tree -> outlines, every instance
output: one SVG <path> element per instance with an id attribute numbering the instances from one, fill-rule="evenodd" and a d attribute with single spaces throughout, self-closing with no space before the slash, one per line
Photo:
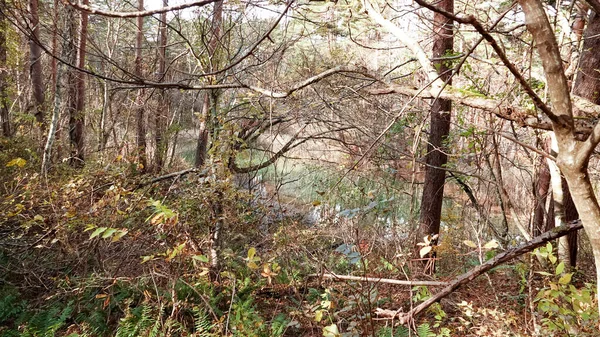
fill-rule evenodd
<path id="1" fill-rule="evenodd" d="M 196 149 L 195 162 L 195 167 L 202 167 L 206 160 L 209 138 L 210 128 L 215 127 L 214 120 L 211 116 L 211 110 L 216 109 L 218 96 L 216 91 L 213 92 L 207 91 L 204 95 L 201 106 L 199 132 Z M 221 39 L 222 14 L 223 10 L 223 1 L 219 0 L 214 3 L 210 33 L 210 39 L 208 45 L 208 72 L 215 72 L 219 64 L 217 49 Z"/>
<path id="2" fill-rule="evenodd" d="M 600 60 L 600 55 L 596 52 L 600 47 L 600 39 L 596 38 L 600 31 L 600 15 L 592 10 L 587 27 L 585 30 L 582 51 L 580 61 L 578 65 L 573 88 L 573 93 L 586 99 L 595 104 L 600 104 L 600 74 L 599 70 Z"/>
<path id="3" fill-rule="evenodd" d="M 29 0 L 29 17 L 31 33 L 29 40 L 30 50 L 30 69 L 32 90 L 34 101 L 34 114 L 38 123 L 42 126 L 44 123 L 44 105 L 45 97 L 43 81 L 42 63 L 41 62 L 42 50 L 40 46 L 40 23 L 38 11 L 39 4 L 37 0 Z"/>
<path id="4" fill-rule="evenodd" d="M 12 132 L 9 111 L 8 81 L 7 60 L 7 41 L 6 37 L 7 31 L 7 21 L 4 12 L 0 10 L 0 121 L 3 137 L 12 137 Z M 1 0 L 0 3 L 0 9 L 5 8 L 6 4 L 5 0 Z"/>
<path id="5" fill-rule="evenodd" d="M 84 164 L 85 154 L 85 144 L 84 131 L 85 119 L 84 107 L 85 97 L 85 86 L 84 73 L 73 68 L 70 68 L 67 75 L 69 85 L 68 90 L 68 99 L 67 106 L 69 114 L 69 136 L 71 147 L 71 153 L 70 162 L 72 166 L 80 167 Z M 67 5 L 66 10 L 69 15 L 67 17 L 68 22 L 67 33 L 71 41 L 68 50 L 68 57 L 69 63 L 79 69 L 85 69 L 85 63 L 87 40 L 87 30 L 88 18 L 85 12 L 80 13 L 80 17 L 79 24 L 77 24 L 75 10 Z M 85 0 L 83 4 L 87 4 Z"/>
<path id="6" fill-rule="evenodd" d="M 577 105 L 579 109 L 588 109 L 594 111 L 594 107 L 581 102 L 581 99 L 571 95 L 555 36 L 541 1 L 533 0 L 523 0 L 519 2 L 522 7 L 526 17 L 527 28 L 533 38 L 541 60 L 547 83 L 548 95 L 552 109 L 535 93 L 522 75 L 509 60 L 493 37 L 474 16 L 457 16 L 422 0 L 415 0 L 418 4 L 453 19 L 457 23 L 472 25 L 490 44 L 501 60 L 531 98 L 536 107 L 550 120 L 550 125 L 556 136 L 559 150 L 555 159 L 568 184 L 574 203 L 593 248 L 596 267 L 600 266 L 600 207 L 594 193 L 588 170 L 589 160 L 600 140 L 600 124 L 596 124 L 580 141 L 581 127 L 575 124 L 573 116 L 573 104 Z M 418 44 L 404 34 L 399 28 L 375 11 L 369 3 L 365 3 L 369 16 L 376 22 L 390 31 L 414 53 L 432 83 L 431 96 L 447 97 L 472 107 L 476 102 L 447 86 L 443 89 L 444 85 L 435 78 L 434 69 Z M 548 129 L 548 126 L 523 118 L 519 123 Z M 416 92 L 393 86 L 385 90 L 415 95 Z M 514 120 L 514 116 L 506 116 L 498 107 L 484 110 L 492 111 L 496 110 L 495 114 Z M 487 105 L 485 98 L 476 104 L 484 109 Z M 597 280 L 600 288 L 600 273 Z"/>
<path id="7" fill-rule="evenodd" d="M 552 103 L 553 109 L 543 111 L 551 121 L 557 139 L 559 151 L 557 158 L 557 163 L 565 177 L 575 205 L 591 243 L 594 255 L 596 267 L 600 268 L 600 206 L 594 192 L 588 171 L 588 164 L 593 151 L 600 141 L 600 124 L 596 124 L 590 134 L 583 141 L 577 138 L 573 117 L 573 112 L 570 92 L 567 80 L 564 72 L 556 38 L 544 9 L 543 2 L 535 0 L 521 0 L 520 2 L 527 19 L 527 28 L 532 35 L 536 44 L 546 77 L 550 102 Z M 600 290 L 600 274 L 598 274 L 598 286 Z"/>
<path id="8" fill-rule="evenodd" d="M 155 114 L 155 154 L 154 163 L 157 171 L 159 171 L 163 168 L 166 154 L 167 144 L 165 136 L 168 112 L 168 102 L 165 90 L 160 90 L 157 107 Z M 160 15 L 158 37 L 158 59 L 157 82 L 161 82 L 165 80 L 166 73 L 167 51 L 167 13 L 165 12 Z M 163 7 L 168 7 L 168 0 L 163 0 Z"/>
<path id="9" fill-rule="evenodd" d="M 146 128 L 144 100 L 144 89 L 142 88 L 138 90 L 135 101 L 136 111 L 136 153 L 141 171 L 144 172 L 148 167 L 146 148 Z M 135 55 L 135 67 L 134 74 L 139 80 L 143 79 L 143 59 L 142 52 L 144 35 L 143 22 L 144 17 L 139 15 L 136 19 L 136 32 Z M 144 11 L 144 0 L 138 0 L 137 5 L 138 11 Z"/>
<path id="10" fill-rule="evenodd" d="M 431 117 L 426 159 L 425 177 L 420 209 L 419 234 L 417 239 L 421 240 L 424 235 L 439 235 L 446 172 L 444 168 L 448 160 L 447 154 L 448 148 L 445 144 L 446 137 L 449 135 L 450 127 L 452 100 L 435 97 L 431 109 Z M 438 72 L 441 80 L 450 85 L 452 76 L 452 71 L 448 66 L 447 56 L 452 54 L 454 37 L 452 20 L 441 14 L 435 12 L 433 21 L 434 29 L 432 55 L 434 59 L 433 65 Z M 439 8 L 452 13 L 454 9 L 454 0 L 444 0 L 438 3 Z"/>

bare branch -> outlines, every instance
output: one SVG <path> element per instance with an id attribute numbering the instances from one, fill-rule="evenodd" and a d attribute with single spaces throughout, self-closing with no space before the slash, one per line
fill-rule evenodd
<path id="1" fill-rule="evenodd" d="M 357 72 L 357 71 L 338 66 L 320 73 L 296 84 L 293 87 L 286 91 L 280 92 L 273 91 L 251 85 L 242 85 L 245 87 L 269 97 L 278 98 L 284 98 L 299 90 L 317 82 L 325 78 L 337 73 L 344 72 Z"/>
<path id="2" fill-rule="evenodd" d="M 470 15 L 466 17 L 455 15 L 430 4 L 423 0 L 414 0 L 420 5 L 454 20 L 454 21 L 465 24 L 469 24 L 475 28 L 492 47 L 503 63 L 515 77 L 525 91 L 531 98 L 536 106 L 554 122 L 558 122 L 559 119 L 535 92 L 531 87 L 527 81 L 514 65 L 510 61 L 500 46 L 493 37 L 473 15 Z"/>
<path id="3" fill-rule="evenodd" d="M 410 34 L 402 30 L 396 25 L 389 20 L 383 17 L 373 6 L 368 0 L 364 0 L 363 2 L 366 11 L 369 16 L 375 22 L 386 29 L 405 45 L 406 47 L 410 49 L 417 59 L 427 75 L 432 87 L 432 96 L 437 96 L 444 86 L 444 81 L 441 80 L 436 70 L 433 66 L 429 58 L 423 49 L 416 40 L 413 39 Z"/>
<path id="4" fill-rule="evenodd" d="M 162 13 L 194 7 L 201 7 L 217 1 L 218 0 L 204 0 L 194 1 L 187 3 L 165 7 L 152 10 L 126 12 L 108 11 L 92 8 L 91 6 L 82 4 L 78 1 L 73 3 L 69 0 L 62 0 L 64 4 L 69 5 L 78 10 L 89 13 L 89 14 L 115 18 L 127 18 L 144 17 Z"/>

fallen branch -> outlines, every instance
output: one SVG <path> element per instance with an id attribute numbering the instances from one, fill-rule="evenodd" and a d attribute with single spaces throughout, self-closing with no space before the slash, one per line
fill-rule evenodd
<path id="1" fill-rule="evenodd" d="M 417 286 L 444 286 L 448 285 L 448 282 L 434 281 L 423 281 L 401 280 L 381 278 L 367 277 L 360 276 L 340 275 L 332 273 L 325 273 L 323 274 L 311 274 L 306 277 L 311 278 L 323 278 L 337 280 L 349 280 L 365 282 L 383 283 L 390 284 L 400 285 Z"/>
<path id="2" fill-rule="evenodd" d="M 200 172 L 197 174 L 201 177 L 203 177 L 207 175 L 208 171 L 207 169 L 200 171 L 197 168 L 193 167 L 195 168 L 190 168 L 183 170 L 167 174 L 162 176 L 156 177 L 152 179 L 145 182 L 140 182 L 137 186 L 137 188 L 139 188 L 165 180 L 172 178 L 178 178 L 184 175 L 194 172 Z"/>
<path id="3" fill-rule="evenodd" d="M 581 221 L 577 220 L 565 226 L 558 227 L 546 232 L 519 246 L 508 250 L 452 280 L 446 287 L 439 292 L 406 313 L 401 312 L 401 310 L 389 310 L 377 308 L 375 314 L 381 317 L 393 319 L 398 319 L 401 324 L 407 324 L 412 321 L 412 318 L 443 298 L 447 296 L 463 285 L 464 285 L 493 268 L 516 257 L 531 251 L 547 242 L 558 238 L 583 228 Z"/>

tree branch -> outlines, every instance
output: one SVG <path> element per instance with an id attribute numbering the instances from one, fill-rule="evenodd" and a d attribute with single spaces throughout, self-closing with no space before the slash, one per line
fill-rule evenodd
<path id="1" fill-rule="evenodd" d="M 473 15 L 470 15 L 466 17 L 458 16 L 434 6 L 423 0 L 414 0 L 420 5 L 445 16 L 457 22 L 473 26 L 484 38 L 492 47 L 503 63 L 515 77 L 525 91 L 533 101 L 536 106 L 554 122 L 558 122 L 560 120 L 535 92 L 524 77 L 510 61 L 502 49 L 493 37 Z"/>
<path id="2" fill-rule="evenodd" d="M 62 0 L 63 3 L 83 12 L 89 13 L 89 14 L 115 18 L 128 18 L 143 17 L 173 11 L 194 7 L 201 7 L 217 1 L 218 0 L 204 0 L 194 1 L 187 3 L 160 8 L 152 10 L 138 11 L 125 12 L 111 11 L 107 11 L 93 8 L 89 5 L 85 5 L 79 2 L 72 2 L 69 0 Z"/>

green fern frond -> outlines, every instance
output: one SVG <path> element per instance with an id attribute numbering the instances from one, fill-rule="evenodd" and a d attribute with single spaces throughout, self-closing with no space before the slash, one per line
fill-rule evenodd
<path id="1" fill-rule="evenodd" d="M 436 335 L 431 329 L 430 325 L 427 323 L 423 323 L 417 327 L 417 335 L 420 337 L 435 337 Z"/>
<path id="2" fill-rule="evenodd" d="M 194 324 L 195 330 L 195 336 L 200 337 L 211 337 L 215 336 L 211 331 L 215 328 L 215 324 L 211 322 L 210 318 L 207 313 L 201 310 L 194 309 L 194 316 L 195 320 Z"/>

